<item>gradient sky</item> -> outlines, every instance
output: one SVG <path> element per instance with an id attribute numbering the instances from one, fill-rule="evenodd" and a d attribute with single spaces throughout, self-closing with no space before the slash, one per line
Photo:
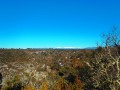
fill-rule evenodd
<path id="1" fill-rule="evenodd" d="M 96 46 L 96 42 L 101 40 L 100 39 L 100 34 L 104 32 L 109 32 L 107 31 L 111 30 L 112 26 L 115 25 L 119 28 L 120 28 L 120 0 L 0 0 L 0 48 L 38 48 L 59 47 L 78 47 L 82 48 L 87 47 L 92 47 Z"/>

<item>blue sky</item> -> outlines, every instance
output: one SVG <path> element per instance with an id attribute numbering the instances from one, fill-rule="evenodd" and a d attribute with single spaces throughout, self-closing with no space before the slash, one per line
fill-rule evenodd
<path id="1" fill-rule="evenodd" d="M 113 25 L 116 25 L 119 30 L 120 26 L 120 0 L 0 0 L 0 48 L 33 48 L 64 47 L 78 47 L 82 48 L 87 47 L 92 47 L 96 46 L 96 42 L 101 40 L 100 39 L 100 34 L 103 32 L 107 32 L 111 29 Z"/>

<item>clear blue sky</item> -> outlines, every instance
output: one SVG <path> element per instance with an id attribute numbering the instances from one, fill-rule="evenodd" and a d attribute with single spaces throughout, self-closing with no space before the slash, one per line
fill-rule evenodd
<path id="1" fill-rule="evenodd" d="M 30 47 L 32 48 L 36 48 L 41 47 L 39 48 L 46 47 L 78 47 L 82 48 L 87 47 L 92 47 L 96 46 L 96 42 L 100 40 L 100 34 L 103 32 L 107 32 L 111 29 L 113 25 L 116 25 L 119 29 L 120 27 L 120 0 L 0 0 L 0 48 L 19 48 L 17 47 L 24 48 Z"/>

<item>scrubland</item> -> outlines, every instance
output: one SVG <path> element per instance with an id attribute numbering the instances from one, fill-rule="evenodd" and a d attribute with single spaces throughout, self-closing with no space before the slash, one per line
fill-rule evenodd
<path id="1" fill-rule="evenodd" d="M 114 32 L 104 35 L 104 37 L 103 46 L 99 45 L 94 49 L 68 49 L 38 49 L 0 49 L 0 89 L 3 90 L 120 90 L 120 46 L 119 41 L 120 41 L 116 34 Z"/>

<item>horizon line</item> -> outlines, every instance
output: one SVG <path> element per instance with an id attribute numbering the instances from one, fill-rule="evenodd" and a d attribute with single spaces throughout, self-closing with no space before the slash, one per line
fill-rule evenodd
<path id="1" fill-rule="evenodd" d="M 86 49 L 97 48 L 95 47 L 87 47 L 81 48 L 83 47 L 79 48 L 81 47 L 45 47 L 33 48 L 35 47 L 31 48 L 33 47 L 23 48 L 16 48 L 10 47 L 12 48 L 4 48 L 0 47 L 0 49 Z"/>

